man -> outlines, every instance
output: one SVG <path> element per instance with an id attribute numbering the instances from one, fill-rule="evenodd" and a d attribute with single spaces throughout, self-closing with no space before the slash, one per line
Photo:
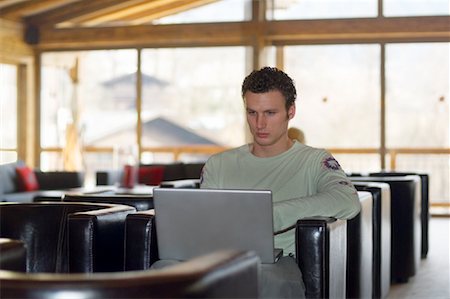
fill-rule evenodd
<path id="1" fill-rule="evenodd" d="M 287 74 L 275 68 L 265 67 L 246 76 L 242 86 L 242 92 L 248 123 L 253 139 L 252 143 L 211 156 L 204 167 L 201 180 L 201 188 L 244 189 L 264 189 L 272 191 L 275 237 L 275 247 L 282 248 L 285 256 L 274 267 L 263 265 L 261 289 L 262 297 L 304 297 L 302 285 L 296 285 L 296 278 L 301 277 L 293 258 L 295 254 L 295 237 L 293 228 L 298 219 L 315 216 L 326 216 L 347 219 L 354 217 L 360 210 L 360 203 L 355 189 L 335 159 L 327 151 L 310 147 L 290 139 L 287 134 L 289 121 L 296 115 L 296 91 L 293 81 Z M 290 280 L 289 285 L 284 284 L 283 280 Z"/>

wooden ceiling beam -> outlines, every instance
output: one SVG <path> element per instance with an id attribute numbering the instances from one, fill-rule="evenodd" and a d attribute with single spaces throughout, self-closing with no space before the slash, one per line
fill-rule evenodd
<path id="1" fill-rule="evenodd" d="M 265 37 L 274 44 L 305 43 L 313 43 L 331 39 L 337 42 L 376 42 L 381 40 L 392 41 L 411 41 L 422 38 L 426 40 L 446 41 L 450 41 L 450 16 L 435 16 L 431 17 L 406 17 L 384 18 L 351 19 L 337 20 L 314 20 L 280 21 L 266 23 L 265 30 Z"/>
<path id="2" fill-rule="evenodd" d="M 52 29 L 45 30 L 40 33 L 40 42 L 34 46 L 39 50 L 88 49 L 99 49 L 135 47 L 170 47 L 227 45 L 250 44 L 249 37 L 253 38 L 252 34 L 255 30 L 254 25 L 249 22 L 234 22 L 232 23 L 215 23 L 193 24 L 171 25 L 149 25 L 114 27 L 78 28 Z"/>
<path id="3" fill-rule="evenodd" d="M 75 23 L 82 23 L 82 26 L 86 27 L 99 25 L 99 24 L 116 20 L 121 19 L 131 14 L 144 10 L 150 9 L 160 5 L 167 2 L 176 1 L 174 0 L 162 0 L 158 1 L 138 0 L 123 2 L 122 5 L 117 5 L 112 7 L 108 7 L 100 11 L 95 11 L 91 13 L 82 15 L 71 19 L 70 22 Z"/>
<path id="4" fill-rule="evenodd" d="M 66 0 L 51 0 L 29 1 L 25 1 L 12 1 L 10 5 L 0 8 L 0 16 L 12 20 L 19 21 L 23 17 L 30 15 L 39 13 L 46 10 L 55 8 L 62 5 L 69 3 L 70 1 Z M 73 0 L 72 1 L 77 1 Z"/>
<path id="5" fill-rule="evenodd" d="M 125 20 L 129 22 L 134 25 L 141 25 L 147 23 L 159 18 L 171 15 L 182 12 L 199 7 L 216 2 L 218 0 L 176 0 L 169 3 L 164 4 L 166 5 L 161 5 L 152 9 L 144 11 L 141 11 L 135 14 L 128 16 Z"/>
<path id="6" fill-rule="evenodd" d="M 75 2 L 62 6 L 57 9 L 51 10 L 38 14 L 25 18 L 25 22 L 29 25 L 37 27 L 44 26 L 50 27 L 59 23 L 70 20 L 83 15 L 88 14 L 105 9 L 109 9 L 117 5 L 122 5 L 135 0 L 81 0 L 76 2 Z"/>
<path id="7" fill-rule="evenodd" d="M 400 42 L 420 40 L 435 41 L 450 41 L 450 16 L 434 17 L 380 18 L 351 20 L 308 20 L 286 21 L 245 22 L 192 24 L 162 25 L 147 25 L 114 27 L 51 29 L 41 31 L 39 43 L 35 46 L 43 50 L 56 49 L 137 47 L 180 46 L 237 44 L 250 45 L 255 36 L 259 36 L 267 44 L 291 44 L 320 43 L 324 41 L 336 43 L 366 43 L 383 41 Z"/>

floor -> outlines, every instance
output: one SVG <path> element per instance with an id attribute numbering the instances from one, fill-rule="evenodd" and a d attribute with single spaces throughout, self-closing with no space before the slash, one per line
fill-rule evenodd
<path id="1" fill-rule="evenodd" d="M 411 278 L 407 284 L 398 284 L 392 285 L 389 293 L 386 299 L 396 299 L 400 298 L 417 299 L 450 299 L 450 217 L 431 217 L 429 224 L 429 250 L 427 258 L 421 260 L 421 264 L 415 276 Z"/>

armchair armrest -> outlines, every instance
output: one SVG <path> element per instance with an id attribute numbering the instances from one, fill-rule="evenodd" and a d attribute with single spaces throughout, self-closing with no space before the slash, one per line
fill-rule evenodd
<path id="1" fill-rule="evenodd" d="M 211 298 L 258 298 L 258 277 L 260 260 L 254 252 L 229 250 L 227 251 L 219 251 L 205 255 L 159 270 L 119 272 L 115 273 L 73 274 L 60 274 L 38 273 L 28 274 L 10 271 L 0 270 L 0 298 L 67 298 L 69 294 L 76 298 Z"/>
<path id="2" fill-rule="evenodd" d="M 345 298 L 346 294 L 346 286 L 347 222 L 346 220 L 339 220 L 332 218 L 317 218 L 300 219 L 296 225 L 296 253 L 297 263 L 302 273 L 305 286 L 305 290 L 306 298 Z"/>
<path id="3" fill-rule="evenodd" d="M 69 257 L 69 272 L 106 272 L 123 271 L 124 245 L 124 237 L 125 219 L 128 214 L 136 212 L 134 207 L 123 205 L 111 205 L 111 208 L 81 212 L 76 213 L 69 215 L 68 221 L 69 235 L 69 250 L 72 254 Z"/>
<path id="4" fill-rule="evenodd" d="M 159 259 L 155 226 L 154 209 L 151 210 L 143 211 L 127 215 L 125 227 L 125 270 L 148 270 L 152 264 Z"/>

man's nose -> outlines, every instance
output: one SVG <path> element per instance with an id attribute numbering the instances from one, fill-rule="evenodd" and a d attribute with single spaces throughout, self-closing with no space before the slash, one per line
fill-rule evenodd
<path id="1" fill-rule="evenodd" d="M 256 125 L 258 129 L 265 128 L 266 124 L 266 120 L 264 116 L 265 115 L 258 115 L 256 119 Z"/>

